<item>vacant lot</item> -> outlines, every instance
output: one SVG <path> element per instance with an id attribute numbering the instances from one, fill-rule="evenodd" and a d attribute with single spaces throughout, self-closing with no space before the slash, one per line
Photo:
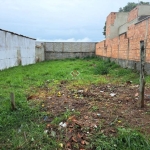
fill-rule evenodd
<path id="1" fill-rule="evenodd" d="M 27 150 L 25 149 L 60 150 L 99 150 L 103 149 L 108 150 L 135 150 L 139 149 L 146 150 L 150 149 L 150 76 L 146 76 L 145 104 L 145 108 L 141 109 L 138 105 L 139 93 L 139 74 L 136 72 L 128 69 L 124 69 L 115 64 L 108 61 L 103 61 L 99 58 L 86 58 L 82 59 L 72 59 L 49 61 L 22 67 L 23 66 L 16 67 L 6 70 L 0 72 L 0 144 L 0 149 L 20 149 Z M 10 94 L 12 91 L 15 95 L 16 110 L 12 111 L 10 100 Z"/>

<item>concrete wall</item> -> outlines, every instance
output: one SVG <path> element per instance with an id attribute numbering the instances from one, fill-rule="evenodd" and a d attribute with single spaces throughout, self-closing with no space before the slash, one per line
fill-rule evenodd
<path id="1" fill-rule="evenodd" d="M 35 63 L 35 40 L 24 36 L 13 33 L 8 31 L 2 30 L 0 28 L 0 70 L 11 67 L 19 65 L 19 64 L 26 65 Z"/>
<path id="2" fill-rule="evenodd" d="M 60 59 L 71 58 L 75 58 L 77 57 L 82 58 L 87 56 L 91 56 L 95 55 L 95 49 L 96 43 L 94 42 L 46 42 L 42 44 L 44 45 L 43 46 L 45 51 L 45 60 Z"/>
<path id="3" fill-rule="evenodd" d="M 44 61 L 45 59 L 44 45 L 42 42 L 36 42 L 35 55 L 36 56 L 35 61 L 38 62 Z"/>
<path id="4" fill-rule="evenodd" d="M 127 32 L 129 26 L 138 22 L 138 18 L 135 19 L 129 22 L 127 22 L 119 27 L 119 34 L 118 35 L 122 34 L 126 32 Z"/>
<path id="5" fill-rule="evenodd" d="M 150 15 L 150 5 L 139 5 L 138 8 L 139 9 L 138 12 L 138 16 L 146 15 Z"/>

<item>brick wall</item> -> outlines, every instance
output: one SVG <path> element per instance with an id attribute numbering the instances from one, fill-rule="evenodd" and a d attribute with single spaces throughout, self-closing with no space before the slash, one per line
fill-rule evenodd
<path id="1" fill-rule="evenodd" d="M 114 58 L 118 58 L 118 48 L 119 44 L 118 46 L 119 42 L 119 38 L 117 37 L 113 39 L 112 40 L 112 46 L 111 44 L 112 48 L 112 56 L 110 57 Z"/>
<path id="2" fill-rule="evenodd" d="M 113 41 L 109 40 L 108 39 L 106 48 L 107 52 L 107 57 L 111 57 L 112 53 L 112 42 Z"/>
<path id="3" fill-rule="evenodd" d="M 128 22 L 129 22 L 137 18 L 138 16 L 138 7 L 135 8 L 129 12 L 128 18 Z"/>
<path id="4" fill-rule="evenodd" d="M 146 52 L 146 62 L 150 63 L 150 19 L 148 23 L 148 27 L 147 40 L 147 46 L 146 49 L 147 47 Z"/>
<path id="5" fill-rule="evenodd" d="M 114 24 L 116 18 L 116 14 L 117 13 L 113 12 L 109 14 L 107 18 L 106 25 L 106 36 L 109 36 L 110 32 L 110 26 Z"/>
<path id="6" fill-rule="evenodd" d="M 103 56 L 104 46 L 105 41 L 103 41 L 96 44 L 96 55 Z"/>
<path id="7" fill-rule="evenodd" d="M 128 59 L 128 52 L 127 54 L 128 46 L 128 39 L 126 34 L 122 34 L 119 38 L 119 56 L 117 56 L 121 59 Z"/>
<path id="8" fill-rule="evenodd" d="M 146 47 L 146 62 L 150 63 L 150 19 L 148 19 L 134 25 L 129 26 L 127 32 L 123 34 L 118 37 L 111 39 L 106 39 L 105 41 L 99 42 L 96 46 L 96 55 L 113 58 L 118 59 L 128 60 L 135 61 L 139 61 L 140 59 L 140 41 L 146 39 L 147 42 Z"/>

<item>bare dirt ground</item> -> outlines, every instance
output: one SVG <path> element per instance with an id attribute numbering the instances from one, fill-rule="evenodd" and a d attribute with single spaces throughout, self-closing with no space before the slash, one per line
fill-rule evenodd
<path id="1" fill-rule="evenodd" d="M 150 88 L 146 86 L 145 93 L 145 108 L 140 108 L 138 104 L 139 98 L 139 86 L 129 83 L 118 85 L 106 84 L 108 85 L 92 85 L 86 88 L 75 87 L 71 89 L 67 88 L 67 83 L 62 81 L 59 86 L 59 90 L 53 95 L 49 95 L 49 89 L 44 88 L 39 90 L 38 94 L 30 98 L 39 99 L 42 97 L 43 101 L 42 110 L 50 113 L 52 115 L 46 116 L 45 120 L 47 123 L 46 129 L 49 135 L 57 137 L 62 142 L 65 149 L 72 149 L 72 147 L 77 147 L 73 149 L 78 149 L 83 150 L 87 148 L 85 148 L 89 143 L 89 136 L 98 132 L 103 133 L 108 136 L 116 136 L 117 132 L 117 127 L 129 128 L 136 129 L 145 134 L 150 134 Z M 66 110 L 70 110 L 72 112 L 70 116 L 62 121 L 59 125 L 54 125 L 50 122 L 56 117 L 58 117 L 66 111 Z M 77 113 L 73 112 L 79 112 Z"/>

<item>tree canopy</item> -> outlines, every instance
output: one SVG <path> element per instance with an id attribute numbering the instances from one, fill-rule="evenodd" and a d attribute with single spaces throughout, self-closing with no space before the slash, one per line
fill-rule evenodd
<path id="1" fill-rule="evenodd" d="M 137 5 L 149 5 L 150 3 L 149 2 L 145 2 L 141 1 L 139 3 L 129 2 L 128 2 L 126 6 L 122 7 L 119 8 L 119 12 L 128 12 L 135 8 Z"/>
<path id="2" fill-rule="evenodd" d="M 106 23 L 105 21 L 105 26 L 103 28 L 103 32 L 102 32 L 105 37 L 106 35 Z"/>

